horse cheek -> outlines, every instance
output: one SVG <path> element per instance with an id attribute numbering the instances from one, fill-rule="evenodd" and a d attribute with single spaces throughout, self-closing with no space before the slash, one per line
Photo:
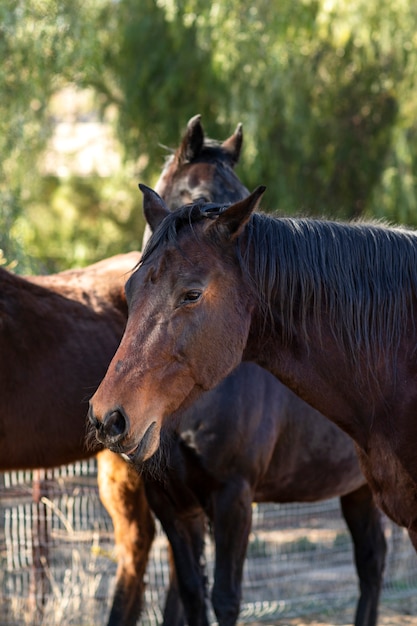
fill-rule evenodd
<path id="1" fill-rule="evenodd" d="M 217 327 L 222 331 L 212 335 L 206 333 L 205 340 L 203 344 L 203 350 L 199 349 L 199 356 L 204 359 L 200 367 L 200 384 L 203 389 L 208 390 L 213 388 L 225 378 L 241 363 L 250 327 L 250 316 L 243 316 L 233 317 L 233 322 L 223 325 L 219 323 Z"/>

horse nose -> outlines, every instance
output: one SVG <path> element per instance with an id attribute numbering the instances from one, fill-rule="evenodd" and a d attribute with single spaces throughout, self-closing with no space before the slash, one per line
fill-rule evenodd
<path id="1" fill-rule="evenodd" d="M 92 406 L 89 407 L 88 417 L 91 424 L 96 430 L 96 434 L 98 439 L 107 446 L 113 444 L 117 443 L 125 437 L 128 431 L 129 426 L 128 419 L 124 412 L 121 408 L 112 409 L 105 415 L 102 421 L 98 420 L 94 413 Z"/>

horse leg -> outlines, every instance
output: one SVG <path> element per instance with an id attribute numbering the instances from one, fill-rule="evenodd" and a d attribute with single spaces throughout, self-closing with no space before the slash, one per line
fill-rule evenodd
<path id="1" fill-rule="evenodd" d="M 179 597 L 175 594 L 178 587 L 188 626 L 209 626 L 206 610 L 206 581 L 204 569 L 202 562 L 204 550 L 205 522 L 205 516 L 201 509 L 194 506 L 192 510 L 180 510 L 175 507 L 175 495 L 171 498 L 168 491 L 159 483 L 146 479 L 146 492 L 150 506 L 158 518 L 169 541 L 175 566 L 175 574 L 171 579 L 164 612 L 164 626 L 178 626 L 177 618 L 182 620 L 181 610 L 178 605 Z"/>
<path id="2" fill-rule="evenodd" d="M 116 551 L 118 563 L 115 592 L 107 626 L 135 626 L 142 610 L 144 589 L 144 576 L 155 531 L 155 523 L 146 499 L 143 481 L 135 469 L 119 456 L 108 450 L 104 450 L 97 455 L 98 469 L 98 482 L 100 498 L 112 520 L 114 528 Z"/>
<path id="3" fill-rule="evenodd" d="M 213 522 L 216 553 L 215 562 L 214 583 L 212 593 L 212 601 L 214 610 L 220 626 L 231 626 L 236 624 L 240 610 L 242 576 L 252 519 L 252 493 L 246 481 L 231 481 L 213 496 Z"/>
<path id="4" fill-rule="evenodd" d="M 342 512 L 353 539 L 355 562 L 360 584 L 360 596 L 356 611 L 355 626 L 375 626 L 377 621 L 378 604 L 381 588 L 387 546 L 383 529 L 381 514 L 374 502 L 369 486 L 365 485 L 358 489 L 340 498 Z"/>
<path id="5" fill-rule="evenodd" d="M 410 529 L 407 530 L 410 539 L 413 546 L 417 553 L 417 531 L 412 530 Z"/>
<path id="6" fill-rule="evenodd" d="M 166 597 L 163 613 L 163 626 L 185 626 L 185 619 L 183 605 L 180 598 L 180 594 L 177 576 L 176 573 L 174 558 L 171 546 L 169 543 L 168 547 L 169 569 L 170 574 L 169 585 Z"/>

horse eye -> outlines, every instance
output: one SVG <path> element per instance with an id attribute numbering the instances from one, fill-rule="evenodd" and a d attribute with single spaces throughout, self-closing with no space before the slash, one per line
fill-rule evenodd
<path id="1" fill-rule="evenodd" d="M 197 302 L 200 298 L 202 294 L 201 290 L 194 289 L 186 292 L 182 300 L 182 304 L 186 304 L 193 303 Z"/>

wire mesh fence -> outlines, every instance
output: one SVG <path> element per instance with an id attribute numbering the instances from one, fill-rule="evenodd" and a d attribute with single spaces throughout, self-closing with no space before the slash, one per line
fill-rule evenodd
<path id="1" fill-rule="evenodd" d="M 91 460 L 44 473 L 43 479 L 47 484 L 46 494 L 38 494 L 33 472 L 14 472 L 0 475 L 0 626 L 33 626 L 37 623 L 47 626 L 105 624 L 112 601 L 116 568 L 112 523 L 98 497 L 95 460 Z M 358 593 L 358 581 L 354 565 L 350 536 L 340 512 L 338 498 L 319 503 L 278 505 L 266 504 L 254 505 L 252 530 L 244 572 L 243 597 L 240 622 L 263 621 L 318 612 L 322 608 L 352 607 L 352 617 Z M 386 519 L 385 528 L 388 544 L 388 555 L 384 579 L 383 598 L 387 600 L 416 594 L 417 588 L 417 558 L 405 531 Z M 160 624 L 169 574 L 166 539 L 159 528 L 148 565 L 145 609 L 140 621 L 145 626 Z M 208 538 L 206 554 L 209 581 L 213 571 L 213 546 Z"/>

